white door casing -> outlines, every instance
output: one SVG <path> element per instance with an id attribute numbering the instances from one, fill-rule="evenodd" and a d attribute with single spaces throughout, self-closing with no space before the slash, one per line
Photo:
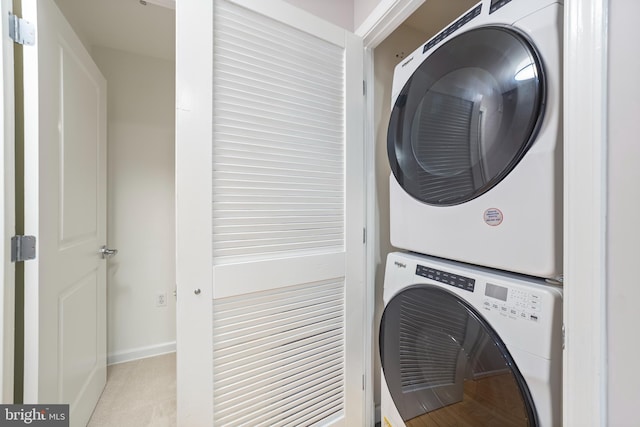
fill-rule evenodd
<path id="1" fill-rule="evenodd" d="M 608 49 L 609 27 L 609 2 L 604 0 L 567 0 L 564 4 L 564 119 L 564 287 L 563 304 L 565 339 L 563 362 L 563 424 L 567 426 L 591 425 L 607 426 L 607 394 L 608 390 L 607 367 L 608 336 L 607 331 L 607 277 L 608 273 L 607 252 L 607 203 L 610 198 L 607 187 L 608 133 L 608 71 L 610 56 Z"/>
<path id="2" fill-rule="evenodd" d="M 211 6 L 187 0 L 177 3 L 177 264 L 178 425 L 242 424 L 271 425 L 320 422 L 327 425 L 364 425 L 365 348 L 364 225 L 362 43 L 357 37 L 281 1 L 217 0 Z"/>
<path id="3" fill-rule="evenodd" d="M 15 269 L 10 260 L 10 244 L 11 238 L 15 233 L 15 165 L 15 128 L 14 124 L 15 116 L 14 100 L 13 41 L 9 38 L 8 19 L 2 19 L 0 26 L 2 33 L 2 62 L 0 66 L 0 75 L 2 83 L 0 87 L 2 103 L 0 105 L 0 132 L 3 136 L 3 147 L 0 151 L 0 199 L 2 203 L 0 207 L 0 225 L 2 229 L 3 243 L 0 247 L 0 255 L 3 261 L 0 265 L 0 275 L 3 285 L 0 294 L 0 330 L 3 334 L 0 338 L 0 403 L 13 403 L 14 335 Z M 2 0 L 0 16 L 7 18 L 12 9 L 12 2 L 8 0 Z"/>
<path id="4" fill-rule="evenodd" d="M 36 44 L 24 49 L 25 162 L 25 233 L 37 237 L 37 259 L 25 263 L 25 358 L 24 403 L 69 403 L 71 425 L 86 425 L 106 381 L 106 261 L 99 254 L 99 248 L 106 243 L 106 81 L 53 1 L 22 0 L 23 17 L 36 25 Z"/>

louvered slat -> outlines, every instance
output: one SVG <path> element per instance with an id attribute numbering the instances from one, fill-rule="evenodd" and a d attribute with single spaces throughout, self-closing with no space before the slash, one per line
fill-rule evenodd
<path id="1" fill-rule="evenodd" d="M 312 283 L 252 294 L 214 300 L 213 310 L 214 374 L 214 418 L 216 425 L 235 426 L 307 426 L 340 414 L 344 411 L 344 278 L 335 280 Z"/>
<path id="2" fill-rule="evenodd" d="M 242 423 L 244 419 L 256 422 L 260 417 L 269 418 L 281 418 L 273 417 L 274 413 L 282 414 L 292 408 L 287 404 L 293 401 L 299 402 L 315 398 L 317 390 L 328 387 L 331 394 L 340 388 L 340 384 L 343 373 L 342 367 L 336 367 L 332 370 L 322 366 L 317 369 L 308 370 L 299 376 L 291 375 L 280 381 L 273 381 L 260 389 L 252 379 L 243 385 L 245 389 L 245 394 L 232 399 L 227 400 L 225 408 L 218 409 L 216 413 L 218 420 L 223 424 L 225 418 L 231 415 L 238 422 Z M 261 394 L 264 398 L 247 401 L 247 397 L 255 394 Z M 304 397 L 292 394 L 293 389 L 304 392 Z M 336 366 L 335 359 L 330 361 Z M 273 390 L 278 390 L 274 394 Z"/>
<path id="3" fill-rule="evenodd" d="M 301 346 L 289 346 L 285 349 L 273 349 L 268 352 L 258 352 L 253 363 L 242 366 L 240 361 L 234 363 L 236 371 L 228 370 L 229 378 L 220 378 L 220 383 L 216 384 L 215 391 L 216 396 L 224 396 L 229 400 L 237 396 L 246 394 L 246 390 L 241 386 L 242 382 L 250 387 L 257 387 L 262 381 L 274 386 L 278 380 L 289 381 L 299 372 L 308 372 L 308 362 L 318 362 L 315 370 L 333 369 L 338 366 L 334 361 L 341 356 L 334 350 L 339 349 L 332 340 L 335 339 L 335 334 L 325 333 L 326 337 L 319 341 L 308 339 L 309 343 Z M 309 360 L 300 360 L 299 354 L 305 354 L 309 356 Z M 221 362 L 218 366 L 227 368 L 228 364 Z M 295 361 L 286 361 L 288 357 L 293 357 Z M 246 358 L 241 361 L 247 363 Z"/>
<path id="4" fill-rule="evenodd" d="M 344 250 L 345 163 L 344 52 L 342 48 L 224 1 L 216 3 L 214 77 L 216 90 L 214 103 L 213 214 L 213 231 L 214 261 L 216 265 L 286 256 L 296 253 L 328 253 Z"/>

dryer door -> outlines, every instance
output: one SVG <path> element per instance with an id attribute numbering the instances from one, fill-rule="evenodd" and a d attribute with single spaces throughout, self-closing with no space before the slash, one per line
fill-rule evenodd
<path id="1" fill-rule="evenodd" d="M 438 287 L 427 285 L 420 285 L 406 289 L 394 297 L 385 308 L 380 329 L 380 351 L 384 378 L 395 405 L 407 425 L 423 425 L 456 426 L 460 420 L 465 420 L 465 425 L 538 426 L 536 411 L 528 387 L 504 344 L 487 322 L 470 306 L 456 295 Z"/>
<path id="2" fill-rule="evenodd" d="M 413 197 L 429 205 L 450 206 L 466 202 L 479 196 L 498 184 L 519 162 L 533 142 L 543 114 L 545 93 L 542 63 L 532 44 L 521 33 L 506 27 L 495 26 L 474 29 L 453 38 L 431 53 L 413 74 L 400 93 L 392 111 L 388 133 L 388 154 L 392 171 L 400 185 Z"/>

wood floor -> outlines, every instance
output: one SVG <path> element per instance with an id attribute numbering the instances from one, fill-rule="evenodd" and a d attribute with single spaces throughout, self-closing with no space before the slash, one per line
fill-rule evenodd
<path id="1" fill-rule="evenodd" d="M 524 427 L 529 426 L 524 405 L 520 397 L 520 392 L 514 379 L 511 374 L 503 374 L 465 382 L 464 391 L 464 396 L 462 401 L 439 409 L 406 422 L 407 427 Z"/>
<path id="2" fill-rule="evenodd" d="M 87 427 L 142 427 L 147 426 L 167 427 L 176 425 L 176 392 L 175 353 L 109 366 L 107 384 Z M 512 427 L 529 426 L 517 385 L 510 373 L 465 382 L 463 401 L 440 409 L 406 422 L 406 427 Z"/>
<path id="3" fill-rule="evenodd" d="M 143 427 L 147 426 L 160 427 L 176 426 L 176 356 L 174 352 L 165 355 L 109 366 L 107 373 L 107 384 L 89 422 L 87 427 Z"/>

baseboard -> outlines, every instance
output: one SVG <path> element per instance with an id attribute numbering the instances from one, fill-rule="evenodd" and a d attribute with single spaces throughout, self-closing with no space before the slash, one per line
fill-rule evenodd
<path id="1" fill-rule="evenodd" d="M 111 365 L 145 358 L 162 355 L 176 351 L 176 341 L 149 346 L 136 348 L 128 350 L 107 354 L 107 365 Z"/>

